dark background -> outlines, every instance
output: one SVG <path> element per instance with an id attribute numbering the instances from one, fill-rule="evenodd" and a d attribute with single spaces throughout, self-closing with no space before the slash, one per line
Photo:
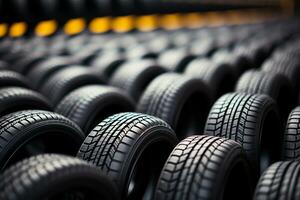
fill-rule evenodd
<path id="1" fill-rule="evenodd" d="M 299 15 L 300 15 L 300 0 L 295 0 L 295 4 L 296 14 Z"/>

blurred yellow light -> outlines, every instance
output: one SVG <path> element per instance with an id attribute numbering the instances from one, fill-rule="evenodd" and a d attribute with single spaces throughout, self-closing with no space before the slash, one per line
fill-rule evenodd
<path id="1" fill-rule="evenodd" d="M 205 17 L 207 21 L 207 24 L 210 26 L 218 26 L 226 24 L 226 19 L 224 19 L 223 12 L 207 12 L 206 14 L 205 12 Z"/>
<path id="2" fill-rule="evenodd" d="M 169 14 L 165 15 L 162 15 L 160 19 L 160 24 L 162 28 L 163 26 L 163 28 L 171 30 L 181 28 L 182 26 L 181 15 L 177 14 Z"/>
<path id="3" fill-rule="evenodd" d="M 150 31 L 156 29 L 158 27 L 158 23 L 157 19 L 158 20 L 156 15 L 148 15 L 144 16 L 141 16 L 137 17 L 136 22 L 136 26 L 138 30 L 143 31 Z"/>
<path id="4" fill-rule="evenodd" d="M 37 36 L 43 37 L 48 36 L 56 32 L 58 26 L 56 21 L 54 20 L 49 20 L 47 21 L 43 21 L 38 23 L 35 29 L 35 32 Z"/>
<path id="5" fill-rule="evenodd" d="M 281 6 L 284 12 L 290 15 L 293 15 L 294 13 L 295 1 L 293 0 L 281 0 Z"/>
<path id="6" fill-rule="evenodd" d="M 80 33 L 83 31 L 84 31 L 85 27 L 86 27 L 86 23 L 84 19 L 80 18 L 75 18 L 77 19 L 70 19 L 64 26 L 64 31 L 66 34 L 73 35 Z"/>
<path id="7" fill-rule="evenodd" d="M 184 21 L 184 25 L 189 28 L 198 28 L 198 27 L 206 25 L 206 23 L 205 19 L 201 14 L 197 13 L 188 13 L 183 16 Z"/>
<path id="8" fill-rule="evenodd" d="M 0 24 L 0 37 L 4 37 L 7 33 L 8 28 L 7 25 L 8 24 Z"/>
<path id="9" fill-rule="evenodd" d="M 16 22 L 18 23 L 13 23 L 10 28 L 9 33 L 10 36 L 13 37 L 20 37 L 24 35 L 26 33 L 27 29 L 27 24 L 24 22 Z"/>
<path id="10" fill-rule="evenodd" d="M 89 30 L 93 33 L 103 33 L 109 31 L 111 28 L 111 18 L 109 17 L 98 17 L 100 18 L 96 18 L 91 21 L 89 25 Z"/>
<path id="11" fill-rule="evenodd" d="M 112 29 L 116 32 L 126 32 L 130 31 L 134 29 L 134 17 L 132 16 L 123 16 L 121 17 L 117 17 L 113 19 L 112 24 Z"/>

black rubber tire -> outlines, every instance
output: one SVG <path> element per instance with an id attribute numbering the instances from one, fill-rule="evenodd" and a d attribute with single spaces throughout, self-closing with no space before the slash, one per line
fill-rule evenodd
<path id="1" fill-rule="evenodd" d="M 104 80 L 107 82 L 111 79 L 110 78 L 114 73 L 126 60 L 123 56 L 119 54 L 114 52 L 113 53 L 107 52 L 109 53 L 104 53 L 93 61 L 90 68 L 93 72 L 99 76 Z"/>
<path id="2" fill-rule="evenodd" d="M 210 89 L 199 79 L 177 74 L 173 73 L 166 73 L 155 78 L 146 89 L 139 101 L 137 108 L 138 112 L 149 114 L 160 118 L 167 122 L 175 131 L 179 139 L 182 139 L 188 136 L 196 134 L 202 134 L 206 118 L 208 114 L 211 104 L 211 96 Z"/>
<path id="3" fill-rule="evenodd" d="M 200 58 L 201 59 L 196 59 L 194 60 L 186 67 L 185 74 L 193 77 L 198 78 L 205 82 L 208 86 L 210 86 L 213 93 L 213 96 L 215 99 L 228 92 L 229 92 L 233 91 L 237 78 L 232 68 L 231 68 L 227 65 L 221 65 L 212 61 L 212 60 Z"/>
<path id="4" fill-rule="evenodd" d="M 160 172 L 169 154 L 178 142 L 172 129 L 163 121 L 152 116 L 136 113 L 121 113 L 112 116 L 99 123 L 87 137 L 81 147 L 78 153 L 78 157 L 96 165 L 106 174 L 110 176 L 117 184 L 120 189 L 122 199 L 153 199 L 154 191 Z"/>
<path id="5" fill-rule="evenodd" d="M 260 178 L 256 188 L 253 200 L 277 200 L 281 199 L 288 200 L 293 200 L 300 199 L 299 185 L 300 181 L 299 179 L 300 175 L 300 161 L 286 161 L 284 162 L 277 162 L 272 165 L 264 172 Z"/>
<path id="6" fill-rule="evenodd" d="M 37 154 L 46 153 L 57 153 L 75 156 L 84 139 L 84 134 L 78 126 L 70 120 L 58 114 L 52 112 L 39 110 L 28 110 L 12 113 L 4 116 L 0 119 L 1 135 L 0 139 L 1 143 L 0 150 L 0 171 L 20 160 Z"/>
<path id="7" fill-rule="evenodd" d="M 197 57 L 197 56 L 190 53 L 185 49 L 170 49 L 160 54 L 158 61 L 159 65 L 163 66 L 164 67 L 169 71 L 179 72 L 183 72 L 188 64 Z"/>
<path id="8" fill-rule="evenodd" d="M 52 110 L 52 108 L 50 104 L 43 96 L 38 93 L 28 89 L 17 87 L 8 87 L 0 89 L 0 117 L 13 112 L 30 109 Z"/>
<path id="9" fill-rule="evenodd" d="M 55 73 L 49 78 L 47 83 L 44 84 L 40 91 L 46 96 L 48 97 L 54 106 L 57 105 L 62 98 L 72 91 L 82 86 L 88 85 L 91 84 L 101 84 L 104 82 L 98 76 L 94 74 L 86 68 L 78 66 L 75 66 L 64 69 L 63 69 Z"/>
<path id="10" fill-rule="evenodd" d="M 0 191 L 0 198 L 4 200 L 19 200 L 28 199 L 32 200 L 49 199 L 77 199 L 94 200 L 98 199 L 109 200 L 115 200 L 119 199 L 116 187 L 111 180 L 102 173 L 99 169 L 77 158 L 62 155 L 52 154 L 43 154 L 26 159 L 9 168 L 1 176 Z"/>
<path id="11" fill-rule="evenodd" d="M 260 66 L 261 62 L 259 56 L 261 55 L 257 54 L 256 50 L 252 44 L 254 44 L 253 40 L 252 43 L 236 45 L 232 52 L 234 55 L 235 59 L 239 59 L 247 61 L 246 62 L 248 67 L 251 68 L 257 68 Z"/>
<path id="12" fill-rule="evenodd" d="M 283 132 L 276 104 L 273 99 L 266 95 L 260 94 L 228 93 L 219 98 L 212 107 L 206 122 L 204 133 L 208 135 L 223 137 L 235 140 L 242 145 L 252 165 L 253 170 L 257 173 L 257 175 L 270 165 L 270 164 L 279 160 L 281 153 L 281 146 L 283 138 Z"/>
<path id="13" fill-rule="evenodd" d="M 300 142 L 298 138 L 299 138 L 300 132 L 300 108 L 299 106 L 294 109 L 291 112 L 287 120 L 284 137 L 283 144 L 283 151 L 282 156 L 283 154 L 282 160 L 300 160 L 300 154 L 299 150 Z"/>
<path id="14" fill-rule="evenodd" d="M 17 86 L 26 88 L 30 88 L 29 83 L 29 82 L 25 77 L 20 74 L 13 71 L 5 70 L 0 70 L 0 88 L 5 87 L 13 86 Z"/>
<path id="15" fill-rule="evenodd" d="M 10 68 L 8 63 L 4 61 L 0 60 L 0 68 L 1 70 L 8 69 Z"/>
<path id="16" fill-rule="evenodd" d="M 212 60 L 220 65 L 226 65 L 232 68 L 236 74 L 238 76 L 250 68 L 251 63 L 244 57 L 239 55 L 234 54 L 232 51 L 223 50 L 219 50 L 213 55 Z"/>
<path id="17" fill-rule="evenodd" d="M 129 112 L 134 111 L 134 104 L 132 99 L 120 90 L 109 86 L 90 85 L 88 86 L 84 86 L 75 90 L 65 97 L 61 101 L 56 108 L 55 111 L 67 117 L 73 121 L 82 128 L 82 129 L 86 135 L 100 122 L 111 115 L 123 112 Z"/>
<path id="18" fill-rule="evenodd" d="M 68 58 L 64 57 L 54 57 L 44 61 L 37 65 L 31 70 L 29 72 L 27 75 L 28 79 L 31 80 L 31 84 L 33 88 L 39 90 L 47 81 L 50 76 L 51 78 L 51 75 L 64 68 L 68 66 L 69 63 L 70 65 L 70 61 Z"/>
<path id="19" fill-rule="evenodd" d="M 298 61 L 295 59 L 291 59 L 293 60 L 286 58 L 288 59 L 282 58 L 273 58 L 275 59 L 270 59 L 267 61 L 262 65 L 262 69 L 263 71 L 277 73 L 285 75 L 290 81 L 296 89 L 296 93 L 300 91 L 300 60 Z"/>
<path id="20" fill-rule="evenodd" d="M 254 188 L 254 181 L 252 175 L 251 168 L 243 150 L 239 144 L 232 140 L 217 137 L 205 136 L 190 136 L 179 143 L 173 150 L 165 164 L 160 176 L 156 190 L 156 200 L 180 199 L 193 200 L 201 199 L 202 200 L 237 199 L 251 199 Z"/>
<path id="21" fill-rule="evenodd" d="M 111 78 L 110 81 L 110 85 L 115 86 L 125 91 L 136 101 L 138 101 L 143 92 L 150 82 L 155 78 L 166 71 L 164 68 L 159 66 L 152 61 L 148 60 L 137 60 L 139 61 L 134 61 L 128 62 L 120 66 L 120 67 L 114 74 Z"/>
<path id="22" fill-rule="evenodd" d="M 272 73 L 268 73 L 261 71 L 253 70 L 249 70 L 240 77 L 237 83 L 235 90 L 237 92 L 241 92 L 253 94 L 264 94 L 268 95 L 274 99 L 278 105 L 279 111 L 283 124 L 285 124 L 287 118 L 290 112 L 296 105 L 297 101 L 294 89 L 290 82 L 284 75 Z"/>
<path id="23" fill-rule="evenodd" d="M 38 54 L 27 55 L 22 57 L 22 58 L 18 60 L 13 64 L 11 66 L 13 70 L 22 74 L 25 75 L 30 71 L 33 67 L 44 59 L 45 59 L 45 55 L 41 54 L 38 53 Z"/>

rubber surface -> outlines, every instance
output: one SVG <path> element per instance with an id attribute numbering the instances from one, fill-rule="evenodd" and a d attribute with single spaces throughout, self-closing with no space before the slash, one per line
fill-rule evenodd
<path id="1" fill-rule="evenodd" d="M 254 187 L 251 173 L 251 169 L 241 146 L 237 143 L 231 140 L 217 137 L 205 136 L 190 136 L 179 143 L 174 149 L 170 155 L 161 173 L 156 191 L 156 199 L 159 200 L 178 199 L 195 200 L 199 199 L 203 200 L 234 199 L 251 199 L 252 194 Z"/>
<path id="2" fill-rule="evenodd" d="M 6 167 L 24 158 L 41 153 L 59 153 L 74 156 L 84 139 L 84 135 L 78 126 L 66 118 L 58 114 L 47 111 L 37 110 L 29 110 L 25 111 L 20 111 L 6 115 L 0 119 L 1 134 L 0 141 L 0 169 L 2 170 Z"/>
<path id="3" fill-rule="evenodd" d="M 231 67 L 238 76 L 250 68 L 251 68 L 250 65 L 249 61 L 244 57 L 239 55 L 234 54 L 232 51 L 220 50 L 214 54 L 212 58 L 214 62 L 218 63 L 219 65 L 223 65 Z"/>
<path id="4" fill-rule="evenodd" d="M 119 68 L 110 79 L 110 85 L 115 86 L 125 91 L 132 96 L 135 101 L 138 101 L 145 89 L 152 80 L 159 75 L 165 72 L 166 70 L 162 67 L 158 66 L 154 61 L 146 60 L 137 60 L 139 61 L 135 61 L 127 62 L 119 67 Z"/>
<path id="5" fill-rule="evenodd" d="M 7 87 L 0 89 L 0 117 L 6 114 L 8 114 L 17 111 L 31 109 L 52 110 L 52 108 L 49 102 L 40 94 L 31 90 L 23 88 L 17 87 Z"/>
<path id="6" fill-rule="evenodd" d="M 211 105 L 211 93 L 208 87 L 199 79 L 185 76 L 173 73 L 166 73 L 155 78 L 146 89 L 139 101 L 137 108 L 137 112 L 149 114 L 160 118 L 167 122 L 175 131 L 179 139 L 182 139 L 190 135 L 198 134 L 202 134 L 205 123 L 205 121 Z"/>
<path id="7" fill-rule="evenodd" d="M 25 77 L 18 73 L 12 71 L 6 70 L 1 70 L 0 73 L 0 88 L 5 87 L 13 86 L 17 86 L 26 88 L 30 88 L 29 83 L 29 82 Z"/>
<path id="8" fill-rule="evenodd" d="M 166 68 L 169 71 L 179 72 L 183 72 L 188 64 L 197 57 L 191 53 L 190 53 L 185 49 L 171 49 L 170 50 L 166 50 L 166 51 L 161 53 L 159 57 L 157 62 L 162 66 Z"/>
<path id="9" fill-rule="evenodd" d="M 227 65 L 221 65 L 216 63 L 211 60 L 202 58 L 201 58 L 191 61 L 185 70 L 185 74 L 198 78 L 205 82 L 208 86 L 210 86 L 213 93 L 214 98 L 217 98 L 225 93 L 233 91 L 234 86 L 237 79 L 234 72 L 232 68 L 231 68 Z"/>
<path id="10" fill-rule="evenodd" d="M 274 99 L 278 105 L 279 110 L 281 118 L 285 122 L 291 110 L 296 104 L 296 97 L 294 89 L 290 82 L 284 75 L 272 73 L 268 73 L 261 71 L 253 70 L 249 70 L 240 77 L 235 89 L 236 92 L 243 92 L 253 94 L 264 94 L 268 95 Z"/>
<path id="11" fill-rule="evenodd" d="M 58 199 L 71 199 L 94 200 L 98 199 L 109 200 L 115 200 L 119 199 L 117 195 L 117 190 L 114 184 L 96 168 L 77 158 L 67 156 L 54 154 L 45 154 L 28 158 L 11 167 L 2 174 L 1 173 L 0 194 L 0 198 L 7 200 L 18 200 L 27 199 L 34 200 L 47 199 L 51 200 Z"/>
<path id="12" fill-rule="evenodd" d="M 87 69 L 83 67 L 79 66 L 75 66 L 73 67 L 69 67 L 65 69 L 63 69 L 52 75 L 49 79 L 47 83 L 45 83 L 41 89 L 42 93 L 49 98 L 53 105 L 57 105 L 61 99 L 73 90 L 85 85 L 94 84 L 101 84 L 104 82 L 99 77 Z"/>
<path id="13" fill-rule="evenodd" d="M 296 59 L 292 59 L 281 57 L 279 58 L 270 59 L 263 64 L 262 69 L 263 71 L 277 73 L 285 75 L 290 81 L 296 89 L 298 93 L 300 89 L 300 61 L 299 61 Z"/>
<path id="14" fill-rule="evenodd" d="M 294 109 L 291 112 L 287 120 L 284 137 L 283 144 L 283 155 L 282 159 L 285 160 L 299 160 L 300 158 L 299 146 L 300 146 L 299 136 L 300 134 L 300 108 L 299 106 Z"/>
<path id="15" fill-rule="evenodd" d="M 32 87 L 38 90 L 43 86 L 43 84 L 47 82 L 49 77 L 56 72 L 66 67 L 67 67 L 70 62 L 70 61 L 68 58 L 64 57 L 52 57 L 54 58 L 50 58 L 40 63 L 31 70 L 29 72 L 27 76 L 31 81 Z"/>
<path id="16" fill-rule="evenodd" d="M 122 195 L 122 199 L 153 199 L 155 185 L 161 170 L 169 154 L 177 143 L 176 135 L 169 126 L 163 121 L 152 116 L 136 113 L 121 113 L 112 116 L 104 120 L 95 127 L 87 137 L 81 147 L 78 153 L 78 157 L 96 165 L 106 174 L 110 176 L 117 184 Z"/>
<path id="17" fill-rule="evenodd" d="M 104 54 L 94 60 L 91 64 L 92 65 L 90 68 L 93 72 L 99 76 L 104 80 L 107 82 L 109 81 L 111 77 L 114 73 L 126 60 L 123 56 L 117 53 L 113 52 L 110 52 L 106 53 L 102 53 Z"/>
<path id="18" fill-rule="evenodd" d="M 282 139 L 283 139 L 282 129 L 278 112 L 275 102 L 269 97 L 265 95 L 257 94 L 230 93 L 224 95 L 217 100 L 210 111 L 206 124 L 204 133 L 208 135 L 223 137 L 235 140 L 242 145 L 254 170 L 258 176 L 259 171 L 262 171 L 272 163 L 280 159 Z"/>
<path id="19" fill-rule="evenodd" d="M 43 53 L 37 53 L 33 54 L 24 56 L 16 61 L 12 66 L 11 64 L 12 69 L 15 71 L 25 75 L 26 74 L 38 63 L 42 61 L 42 60 L 46 58 L 44 57 Z"/>
<path id="20" fill-rule="evenodd" d="M 56 112 L 61 114 L 65 116 L 73 121 L 82 128 L 83 131 L 87 134 L 100 122 L 106 118 L 114 114 L 130 111 L 134 111 L 134 105 L 133 100 L 119 89 L 107 86 L 91 85 L 88 86 L 84 86 L 77 89 L 72 92 L 64 98 L 62 100 L 58 105 L 55 110 Z"/>
<path id="21" fill-rule="evenodd" d="M 300 180 L 299 181 L 300 173 L 300 161 L 287 161 L 285 162 L 278 162 L 272 165 L 265 171 L 261 177 L 257 185 L 254 197 L 255 200 L 277 200 L 281 199 L 290 200 L 295 200 L 300 198 L 299 186 Z"/>

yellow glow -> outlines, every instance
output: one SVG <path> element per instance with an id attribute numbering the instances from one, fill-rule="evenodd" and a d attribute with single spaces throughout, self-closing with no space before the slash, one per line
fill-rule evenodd
<path id="1" fill-rule="evenodd" d="M 10 28 L 9 33 L 10 36 L 13 37 L 20 37 L 24 35 L 26 33 L 27 29 L 27 24 L 24 22 L 16 22 L 18 23 L 13 23 Z"/>
<path id="2" fill-rule="evenodd" d="M 177 14 L 169 14 L 165 15 L 162 15 L 160 19 L 160 23 L 161 27 L 165 28 L 166 29 L 171 29 L 169 30 L 177 29 L 182 27 L 182 24 L 181 15 Z"/>
<path id="3" fill-rule="evenodd" d="M 111 28 L 111 18 L 109 17 L 98 17 L 100 18 L 96 18 L 91 21 L 89 25 L 89 30 L 93 33 L 103 33 L 109 31 Z"/>
<path id="4" fill-rule="evenodd" d="M 126 32 L 130 31 L 134 29 L 134 17 L 132 16 L 123 16 L 121 17 L 117 17 L 113 19 L 112 24 L 112 29 L 116 32 Z"/>
<path id="5" fill-rule="evenodd" d="M 204 14 L 206 16 L 204 16 L 207 21 L 207 24 L 210 26 L 218 26 L 226 24 L 226 20 L 223 15 L 224 12 L 208 12 Z"/>
<path id="6" fill-rule="evenodd" d="M 84 31 L 85 27 L 86 27 L 86 23 L 84 19 L 80 18 L 75 18 L 77 19 L 72 19 L 67 22 L 64 26 L 64 31 L 66 34 L 73 35 L 80 33 L 83 31 Z"/>
<path id="7" fill-rule="evenodd" d="M 201 26 L 203 26 L 207 24 L 204 17 L 201 14 L 197 13 L 188 13 L 183 16 L 184 24 L 186 27 L 191 28 L 197 28 Z"/>
<path id="8" fill-rule="evenodd" d="M 57 30 L 57 26 L 58 26 L 56 21 L 54 20 L 50 20 L 46 21 L 43 21 L 38 23 L 35 29 L 35 32 L 37 36 L 43 37 L 48 36 L 52 34 Z"/>
<path id="9" fill-rule="evenodd" d="M 138 30 L 143 31 L 150 31 L 156 29 L 158 26 L 158 20 L 156 15 L 147 15 L 143 16 L 137 17 L 136 22 L 136 26 Z"/>
<path id="10" fill-rule="evenodd" d="M 6 35 L 7 34 L 7 30 L 8 30 L 7 24 L 0 24 L 0 37 L 2 37 Z"/>
<path id="11" fill-rule="evenodd" d="M 283 10 L 286 14 L 292 15 L 294 14 L 294 10 L 295 4 L 293 0 L 281 0 L 281 6 Z"/>

